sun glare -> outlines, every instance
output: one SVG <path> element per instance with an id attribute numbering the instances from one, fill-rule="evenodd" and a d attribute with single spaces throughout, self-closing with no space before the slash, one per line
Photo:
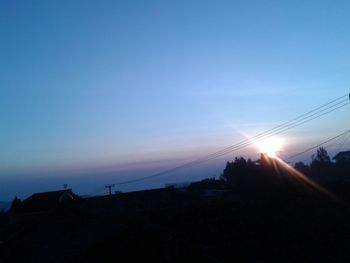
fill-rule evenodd
<path id="1" fill-rule="evenodd" d="M 276 157 L 278 153 L 278 152 L 282 150 L 283 142 L 281 138 L 272 137 L 260 141 L 256 141 L 255 144 L 261 153 L 267 154 L 268 156 L 272 157 Z"/>

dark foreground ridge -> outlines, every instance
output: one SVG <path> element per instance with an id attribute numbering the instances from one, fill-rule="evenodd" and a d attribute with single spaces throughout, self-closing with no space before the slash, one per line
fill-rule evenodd
<path id="1" fill-rule="evenodd" d="M 0 233 L 0 262 L 270 262 L 274 260 L 286 262 L 350 262 L 350 256 L 350 181 L 343 177 L 323 182 L 323 186 L 336 195 L 341 201 L 336 201 L 288 175 L 281 167 L 268 168 L 261 162 L 252 166 L 248 176 L 240 177 L 243 172 L 238 173 L 240 159 L 226 167 L 222 180 L 208 179 L 191 185 L 185 189 L 177 189 L 173 187 L 87 198 L 79 198 L 70 190 L 52 192 L 34 195 L 23 202 L 18 201 L 7 215 L 2 215 Z"/>

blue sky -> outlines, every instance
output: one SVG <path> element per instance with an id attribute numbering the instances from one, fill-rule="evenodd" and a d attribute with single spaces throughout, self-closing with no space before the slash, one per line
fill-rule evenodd
<path id="1" fill-rule="evenodd" d="M 350 1 L 107 1 L 5 1 L 0 2 L 0 185 L 6 190 L 0 199 L 8 199 L 15 195 L 24 195 L 50 187 L 54 188 L 71 181 L 80 187 L 82 192 L 91 190 L 93 186 L 112 181 L 117 182 L 127 175 L 101 176 L 107 171 L 130 168 L 135 170 L 134 177 L 144 174 L 138 167 L 147 166 L 149 172 L 225 147 L 242 139 L 242 133 L 253 135 L 349 92 L 350 76 Z M 346 130 L 349 111 L 349 107 L 283 135 L 288 142 L 285 152 L 292 152 L 305 147 L 305 142 L 310 143 Z M 192 173 L 208 176 L 215 172 L 205 167 Z M 46 184 L 34 189 L 29 187 L 36 180 L 45 180 Z M 220 172 L 222 161 L 212 165 Z M 180 180 L 192 179 L 188 172 Z M 253 150 L 238 154 L 255 154 Z M 91 177 L 91 184 L 84 183 Z M 159 184 L 173 179 L 169 177 Z"/>

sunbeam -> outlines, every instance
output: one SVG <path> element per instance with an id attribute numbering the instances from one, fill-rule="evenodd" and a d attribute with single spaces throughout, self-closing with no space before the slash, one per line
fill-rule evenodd
<path id="1" fill-rule="evenodd" d="M 341 200 L 332 193 L 309 178 L 278 157 L 274 156 L 272 159 L 274 163 L 278 164 L 278 166 L 285 170 L 291 175 L 298 180 L 299 180 L 305 183 L 310 188 L 327 196 L 331 199 L 337 202 L 342 202 Z"/>

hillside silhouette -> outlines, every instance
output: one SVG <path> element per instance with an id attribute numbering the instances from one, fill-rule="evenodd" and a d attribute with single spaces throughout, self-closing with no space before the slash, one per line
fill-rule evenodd
<path id="1" fill-rule="evenodd" d="M 180 188 L 173 186 L 164 188 L 86 198 L 79 197 L 70 189 L 51 192 L 34 194 L 26 200 L 15 199 L 9 212 L 0 212 L 0 262 L 257 262 L 281 261 L 286 262 L 348 262 L 350 258 L 350 208 L 350 162 L 345 151 L 332 161 L 325 148 L 319 148 L 308 165 L 298 161 L 293 168 L 263 153 L 258 161 L 238 157 L 227 163 L 219 179 L 211 178 Z M 300 172 L 306 177 L 298 176 Z"/>

